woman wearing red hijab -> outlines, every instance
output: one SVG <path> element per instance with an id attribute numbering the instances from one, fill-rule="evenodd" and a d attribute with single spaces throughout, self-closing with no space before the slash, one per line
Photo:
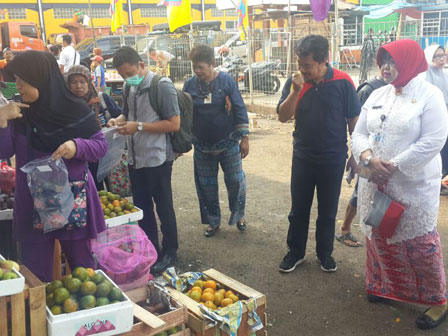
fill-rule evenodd
<path id="1" fill-rule="evenodd" d="M 447 111 L 442 92 L 416 75 L 427 70 L 427 65 L 423 51 L 414 40 L 400 40 L 381 47 L 377 56 L 377 61 L 387 85 L 374 91 L 364 105 L 353 135 L 352 148 L 354 155 L 370 174 L 368 178 L 359 178 L 359 189 L 361 226 L 366 236 L 367 261 L 366 266 L 366 283 L 367 297 L 370 302 L 378 302 L 388 299 L 431 306 L 416 320 L 417 328 L 430 329 L 440 324 L 447 315 L 446 286 L 445 275 L 439 235 L 436 228 L 438 211 L 441 173 L 441 161 L 439 153 L 445 142 L 448 132 L 448 120 Z M 379 185 L 383 186 L 385 194 L 406 207 L 392 236 L 388 238 L 383 237 L 376 228 L 366 225 L 364 221 L 372 208 L 375 193 Z"/>

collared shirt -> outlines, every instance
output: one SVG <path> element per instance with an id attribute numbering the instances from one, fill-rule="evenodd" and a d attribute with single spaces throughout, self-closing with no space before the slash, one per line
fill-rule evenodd
<path id="1" fill-rule="evenodd" d="M 70 68 L 74 65 L 79 65 L 80 63 L 80 57 L 79 52 L 76 51 L 73 46 L 69 45 L 64 48 L 63 49 L 60 55 L 59 60 L 59 64 L 64 66 L 64 73 L 67 73 Z"/>
<path id="2" fill-rule="evenodd" d="M 158 114 L 150 104 L 149 93 L 152 79 L 155 74 L 149 71 L 139 87 L 131 86 L 129 90 L 129 95 L 126 103 L 123 108 L 122 113 L 129 121 L 135 121 L 139 122 L 150 123 L 162 120 L 167 120 L 175 116 L 180 116 L 180 112 L 178 102 L 176 89 L 170 79 L 166 77 L 161 78 L 158 84 L 158 89 L 157 93 L 158 105 L 161 109 Z M 133 165 L 136 169 L 147 167 L 157 167 L 161 165 L 166 161 L 173 161 L 175 157 L 169 133 L 152 133 L 140 131 L 129 137 L 128 145 L 129 151 L 129 163 Z"/>
<path id="3" fill-rule="evenodd" d="M 295 117 L 294 144 L 293 156 L 319 164 L 341 164 L 347 159 L 347 120 L 357 117 L 360 112 L 360 103 L 353 83 L 349 75 L 328 65 L 328 71 L 323 81 L 316 85 L 310 82 L 304 83 L 299 98 Z M 280 105 L 289 95 L 292 83 L 292 78 L 288 78 L 282 91 L 282 95 L 277 107 L 277 112 Z"/>

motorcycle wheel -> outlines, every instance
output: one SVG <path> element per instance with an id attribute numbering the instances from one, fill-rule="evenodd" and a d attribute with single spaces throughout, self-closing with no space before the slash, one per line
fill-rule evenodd
<path id="1" fill-rule="evenodd" d="M 269 83 L 270 88 L 263 93 L 268 94 L 273 94 L 277 93 L 280 89 L 281 84 L 279 79 L 277 76 L 273 75 L 271 75 L 271 82 Z"/>

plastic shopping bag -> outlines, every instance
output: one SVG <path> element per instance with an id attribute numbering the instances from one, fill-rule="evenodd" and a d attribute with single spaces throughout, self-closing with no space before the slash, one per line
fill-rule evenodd
<path id="1" fill-rule="evenodd" d="M 15 183 L 16 172 L 14 168 L 10 167 L 6 162 L 2 162 L 0 166 L 0 193 L 10 194 L 14 189 Z"/>
<path id="2" fill-rule="evenodd" d="M 39 225 L 38 229 L 43 229 L 44 233 L 56 230 L 62 228 L 67 224 L 69 216 L 73 210 L 74 206 L 74 197 L 68 179 L 68 172 L 63 159 L 54 160 L 50 157 L 45 157 L 31 161 L 20 169 L 27 174 L 27 178 L 28 186 L 34 202 L 35 215 L 39 217 Z"/>
<path id="3" fill-rule="evenodd" d="M 109 172 L 119 164 L 121 160 L 123 152 L 124 152 L 127 139 L 127 137 L 118 133 L 116 127 L 113 127 L 102 130 L 108 144 L 108 148 L 107 152 L 105 156 L 99 160 L 97 175 L 97 181 L 103 181 L 105 177 L 109 174 Z"/>

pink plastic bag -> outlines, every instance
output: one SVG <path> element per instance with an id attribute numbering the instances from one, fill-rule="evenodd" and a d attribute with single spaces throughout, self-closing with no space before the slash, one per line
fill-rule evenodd
<path id="1" fill-rule="evenodd" d="M 15 185 L 15 181 L 16 173 L 15 169 L 9 166 L 8 166 L 6 162 L 2 162 L 0 166 L 0 193 L 10 194 L 13 190 Z"/>
<path id="2" fill-rule="evenodd" d="M 124 291 L 144 286 L 151 279 L 150 268 L 157 260 L 157 253 L 154 247 L 142 229 L 137 225 L 122 225 L 116 227 L 110 228 L 98 235 L 97 239 L 92 241 L 92 249 L 98 262 L 98 266 Z"/>

